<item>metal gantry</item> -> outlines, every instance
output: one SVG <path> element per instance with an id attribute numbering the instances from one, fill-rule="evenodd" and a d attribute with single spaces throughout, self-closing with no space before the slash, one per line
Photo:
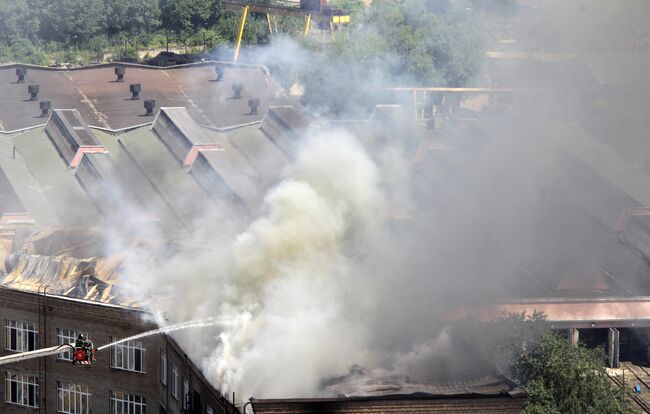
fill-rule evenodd
<path id="1" fill-rule="evenodd" d="M 246 22 L 249 13 L 255 13 L 266 14 L 269 29 L 269 33 L 274 34 L 271 15 L 281 15 L 299 17 L 304 17 L 304 26 L 303 35 L 308 36 L 310 32 L 313 21 L 324 22 L 333 34 L 337 25 L 348 23 L 350 22 L 350 17 L 348 13 L 342 10 L 334 9 L 321 5 L 317 8 L 311 7 L 304 7 L 301 0 L 300 7 L 296 7 L 296 3 L 278 0 L 271 3 L 258 3 L 254 1 L 225 0 L 221 3 L 226 10 L 240 11 L 241 15 L 237 35 L 233 60 L 236 64 L 238 60 Z"/>

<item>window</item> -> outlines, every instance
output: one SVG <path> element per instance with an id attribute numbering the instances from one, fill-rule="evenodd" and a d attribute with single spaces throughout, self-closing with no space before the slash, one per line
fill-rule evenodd
<path id="1" fill-rule="evenodd" d="M 5 395 L 6 402 L 29 407 L 38 407 L 38 380 L 36 377 L 8 371 L 6 372 Z"/>
<path id="2" fill-rule="evenodd" d="M 22 352 L 35 350 L 37 346 L 38 333 L 34 323 L 23 321 L 5 320 L 6 332 L 6 349 L 9 350 Z"/>
<path id="3" fill-rule="evenodd" d="M 145 372 L 144 361 L 144 350 L 142 341 L 128 341 L 111 347 L 111 367 L 136 372 Z"/>
<path id="4" fill-rule="evenodd" d="M 90 414 L 90 394 L 87 386 L 67 383 L 57 382 L 58 398 L 58 403 L 57 407 L 58 413 L 73 414 Z"/>
<path id="5" fill-rule="evenodd" d="M 173 397 L 177 400 L 178 400 L 179 394 L 179 380 L 178 369 L 175 364 L 172 364 L 171 374 L 171 392 Z"/>
<path id="6" fill-rule="evenodd" d="M 160 359 L 160 380 L 162 384 L 167 385 L 167 357 L 165 351 L 161 350 Z"/>
<path id="7" fill-rule="evenodd" d="M 188 409 L 190 408 L 190 399 L 191 397 L 189 389 L 189 383 L 187 379 L 184 379 L 183 384 L 183 408 L 187 410 Z"/>
<path id="8" fill-rule="evenodd" d="M 111 391 L 111 414 L 146 414 L 146 404 L 145 397 L 140 395 L 120 392 L 115 391 Z"/>
<path id="9" fill-rule="evenodd" d="M 69 344 L 74 344 L 76 341 L 76 339 L 80 333 L 79 331 L 74 330 L 65 328 L 57 328 L 56 330 L 58 342 L 58 345 Z M 69 350 L 64 353 L 57 354 L 57 359 L 72 361 L 72 354 L 70 350 Z M 84 332 L 81 332 L 85 337 L 88 338 L 88 334 Z"/>

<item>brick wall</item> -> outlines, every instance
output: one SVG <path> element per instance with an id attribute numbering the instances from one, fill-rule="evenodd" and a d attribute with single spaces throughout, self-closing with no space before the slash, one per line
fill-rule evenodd
<path id="1" fill-rule="evenodd" d="M 188 379 L 193 400 L 196 401 L 194 413 L 206 413 L 208 404 L 215 413 L 234 412 L 232 407 L 227 404 L 172 339 L 163 334 L 142 338 L 144 349 L 144 372 L 131 372 L 111 367 L 109 350 L 98 352 L 93 366 L 72 365 L 71 361 L 65 361 L 53 356 L 0 366 L 0 413 L 57 413 L 57 381 L 89 386 L 91 413 L 110 413 L 110 390 L 139 394 L 146 398 L 146 413 L 160 413 L 162 407 L 168 413 L 183 413 L 183 395 L 177 401 L 170 395 L 172 362 L 178 366 L 181 374 L 179 393 L 183 393 L 183 378 Z M 56 334 L 56 328 L 66 328 L 88 333 L 96 347 L 109 343 L 113 339 L 118 339 L 137 334 L 156 327 L 143 320 L 144 313 L 138 310 L 102 305 L 89 302 L 35 294 L 0 288 L 0 356 L 13 354 L 5 349 L 6 330 L 4 326 L 6 319 L 32 322 L 39 328 L 38 348 L 47 347 L 59 344 Z M 8 370 L 33 375 L 39 378 L 39 408 L 22 407 L 6 402 L 5 374 Z M 161 383 L 160 351 L 165 349 L 167 356 L 167 386 Z"/>

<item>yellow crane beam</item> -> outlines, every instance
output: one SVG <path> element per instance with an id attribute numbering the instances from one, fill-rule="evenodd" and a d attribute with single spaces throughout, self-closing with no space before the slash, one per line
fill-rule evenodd
<path id="1" fill-rule="evenodd" d="M 234 63 L 237 63 L 241 46 L 244 30 L 245 25 L 247 17 L 249 10 L 249 6 L 244 6 L 242 9 L 242 13 L 239 27 L 238 34 L 233 60 Z"/>

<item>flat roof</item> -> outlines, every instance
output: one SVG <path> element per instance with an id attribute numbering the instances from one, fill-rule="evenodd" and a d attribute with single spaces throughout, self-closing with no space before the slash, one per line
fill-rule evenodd
<path id="1" fill-rule="evenodd" d="M 253 122 L 259 122 L 271 102 L 286 102 L 282 89 L 274 82 L 264 67 L 210 61 L 166 68 L 129 64 L 106 64 L 70 69 L 57 69 L 26 65 L 27 71 L 24 83 L 17 83 L 15 69 L 18 65 L 0 66 L 0 107 L 4 108 L 0 116 L 0 131 L 8 132 L 43 124 L 45 120 L 40 115 L 39 100 L 49 100 L 53 109 L 77 109 L 89 125 L 114 130 L 118 130 L 153 122 L 153 117 L 145 115 L 144 100 L 154 99 L 157 107 L 186 107 L 199 123 L 217 128 L 227 128 Z M 216 82 L 214 67 L 217 63 L 226 66 L 223 81 Z M 258 114 L 251 114 L 247 101 L 253 98 L 261 99 Z M 29 100 L 28 86 L 38 84 L 40 88 L 38 100 Z M 233 83 L 243 83 L 242 99 L 233 99 Z M 140 99 L 131 99 L 130 84 L 141 84 Z M 127 67 L 123 82 L 116 82 L 115 66 Z"/>

